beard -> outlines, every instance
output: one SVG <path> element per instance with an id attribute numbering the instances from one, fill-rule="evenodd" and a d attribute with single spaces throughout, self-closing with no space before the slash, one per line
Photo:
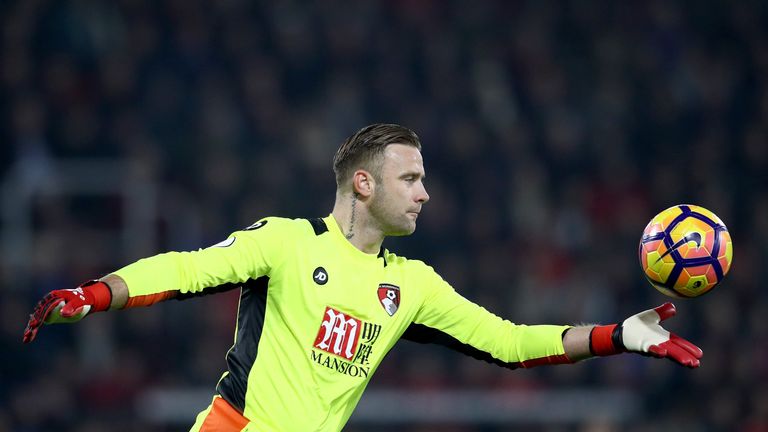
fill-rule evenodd
<path id="1" fill-rule="evenodd" d="M 372 198 L 369 208 L 369 212 L 371 217 L 385 236 L 404 236 L 412 234 L 415 230 L 415 221 L 408 216 L 405 211 L 399 211 L 394 203 L 392 203 L 387 192 L 381 187 L 378 192 Z"/>

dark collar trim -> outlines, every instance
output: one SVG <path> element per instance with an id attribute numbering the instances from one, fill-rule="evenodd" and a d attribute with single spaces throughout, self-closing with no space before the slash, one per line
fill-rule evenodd
<path id="1" fill-rule="evenodd" d="M 381 247 L 379 252 L 378 257 L 382 258 L 384 265 L 385 268 L 387 266 L 387 262 L 384 253 L 384 249 L 385 248 Z"/>
<path id="2" fill-rule="evenodd" d="M 311 225 L 316 236 L 318 236 L 326 232 L 328 232 L 328 228 L 325 222 L 322 218 L 312 218 L 307 220 Z M 385 256 L 384 248 L 381 247 L 377 256 L 383 260 L 384 267 L 388 266 Z"/>
<path id="3" fill-rule="evenodd" d="M 324 220 L 320 218 L 311 218 L 313 219 L 308 219 L 309 223 L 311 224 L 315 234 L 319 236 L 320 235 L 326 232 L 328 232 L 328 228 Z"/>

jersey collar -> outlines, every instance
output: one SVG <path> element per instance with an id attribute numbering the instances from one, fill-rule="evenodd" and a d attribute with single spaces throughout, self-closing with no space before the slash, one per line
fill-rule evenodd
<path id="1" fill-rule="evenodd" d="M 325 226 L 325 227 L 337 243 L 343 244 L 345 249 L 349 250 L 351 254 L 368 259 L 382 259 L 383 265 L 385 268 L 387 265 L 385 249 L 382 246 L 377 254 L 369 254 L 362 251 L 355 247 L 344 235 L 341 231 L 337 222 L 332 214 L 320 220 Z M 317 227 L 313 224 L 316 234 L 318 231 Z"/>

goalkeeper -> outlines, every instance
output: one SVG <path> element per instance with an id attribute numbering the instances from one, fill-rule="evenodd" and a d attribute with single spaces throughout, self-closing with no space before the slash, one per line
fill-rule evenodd
<path id="1" fill-rule="evenodd" d="M 381 247 L 385 237 L 413 234 L 420 211 L 429 198 L 424 183 L 425 176 L 419 139 L 410 129 L 390 124 L 373 124 L 358 131 L 343 143 L 335 155 L 333 166 L 338 184 L 333 212 L 325 218 L 307 219 L 264 218 L 211 247 L 193 252 L 171 252 L 143 259 L 75 289 L 53 291 L 41 300 L 30 317 L 23 340 L 31 343 L 44 323 L 74 322 L 93 312 L 150 305 L 169 299 L 181 299 L 235 289 L 241 292 L 233 345 L 226 355 L 227 370 L 218 382 L 211 404 L 198 415 L 192 431 L 338 431 L 345 425 L 373 374 L 389 350 L 400 338 L 443 345 L 465 354 L 509 368 L 572 363 L 593 356 L 603 356 L 628 352 L 667 358 L 690 368 L 698 367 L 702 352 L 697 346 L 665 330 L 659 323 L 676 313 L 671 303 L 636 314 L 619 324 L 590 326 L 520 325 L 504 320 L 461 296 L 430 267 L 419 261 L 406 259 Z"/>

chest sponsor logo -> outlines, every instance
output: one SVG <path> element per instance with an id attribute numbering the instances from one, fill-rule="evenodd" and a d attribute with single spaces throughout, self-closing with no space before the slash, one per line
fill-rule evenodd
<path id="1" fill-rule="evenodd" d="M 360 320 L 326 306 L 325 315 L 314 344 L 315 347 L 332 354 L 342 357 L 351 361 L 357 349 L 359 334 L 362 326 Z"/>
<path id="2" fill-rule="evenodd" d="M 370 372 L 370 363 L 369 358 L 373 351 L 373 347 L 381 331 L 381 325 L 369 323 L 361 320 L 330 307 L 326 307 L 321 325 L 316 336 L 311 353 L 311 361 L 340 373 L 356 377 L 367 377 Z"/>
<path id="3" fill-rule="evenodd" d="M 392 317 L 397 312 L 400 302 L 400 287 L 390 284 L 383 283 L 379 285 L 377 292 L 380 303 L 388 314 Z"/>
<path id="4" fill-rule="evenodd" d="M 313 272 L 313 280 L 319 285 L 323 285 L 327 283 L 328 281 L 328 274 L 326 270 L 322 267 L 317 267 Z"/>

